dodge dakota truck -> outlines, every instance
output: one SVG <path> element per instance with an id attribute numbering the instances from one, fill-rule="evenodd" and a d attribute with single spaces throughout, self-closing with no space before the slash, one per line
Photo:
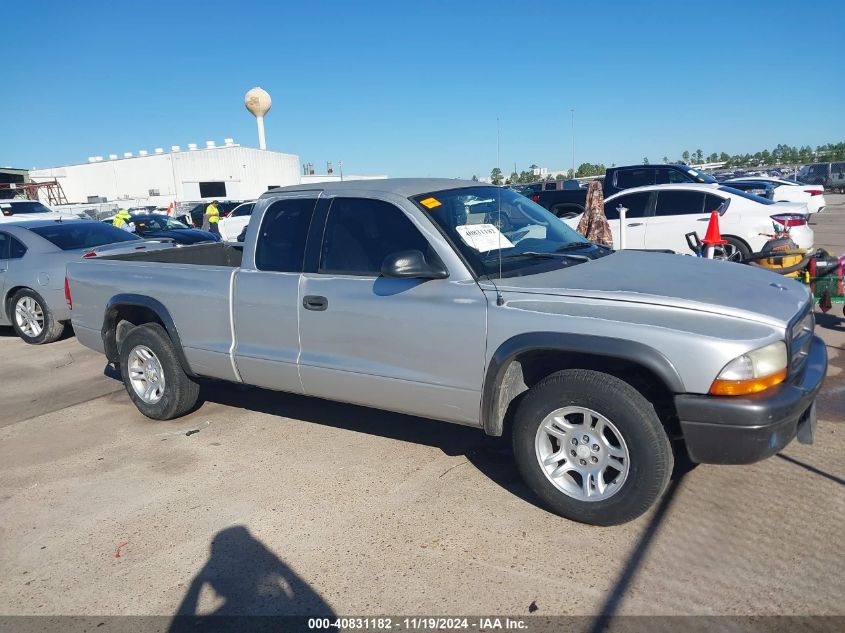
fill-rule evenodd
<path id="1" fill-rule="evenodd" d="M 212 244 L 69 263 L 66 290 L 78 341 L 102 353 L 118 367 L 130 399 L 145 416 L 172 420 L 197 406 L 200 379 L 211 378 L 361 405 L 477 427 L 492 436 L 510 435 L 517 467 L 527 484 L 552 512 L 580 522 L 608 525 L 630 521 L 651 507 L 667 487 L 677 450 L 696 463 L 741 464 L 767 458 L 794 440 L 812 442 L 816 396 L 827 370 L 826 349 L 814 333 L 813 304 L 805 286 L 760 269 L 673 254 L 610 250 L 585 240 L 548 211 L 513 191 L 473 182 L 439 179 L 399 179 L 302 185 L 268 191 L 256 202 L 242 249 L 228 244 Z"/>

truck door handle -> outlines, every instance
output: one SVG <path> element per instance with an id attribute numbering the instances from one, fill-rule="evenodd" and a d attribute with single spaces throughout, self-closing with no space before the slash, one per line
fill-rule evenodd
<path id="1" fill-rule="evenodd" d="M 638 222 L 636 223 L 630 223 L 626 225 L 629 227 L 640 226 L 643 224 Z"/>
<path id="2" fill-rule="evenodd" d="M 710 218 L 708 217 L 706 218 L 701 218 L 697 219 L 697 221 L 702 222 L 709 222 L 710 220 Z"/>
<path id="3" fill-rule="evenodd" d="M 305 309 L 315 311 L 325 311 L 328 306 L 328 300 L 326 297 L 313 295 L 308 295 L 303 297 L 303 305 Z"/>

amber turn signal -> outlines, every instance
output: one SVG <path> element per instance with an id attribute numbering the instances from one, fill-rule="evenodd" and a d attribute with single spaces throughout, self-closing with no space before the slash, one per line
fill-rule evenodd
<path id="1" fill-rule="evenodd" d="M 715 395 L 730 396 L 745 395 L 760 392 L 783 382 L 786 378 L 787 374 L 787 370 L 783 369 L 771 375 L 759 378 L 740 380 L 722 380 L 718 379 L 714 381 L 710 389 L 710 394 Z"/>

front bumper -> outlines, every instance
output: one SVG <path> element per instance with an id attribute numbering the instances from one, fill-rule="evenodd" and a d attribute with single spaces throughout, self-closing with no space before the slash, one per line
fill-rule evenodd
<path id="1" fill-rule="evenodd" d="M 810 444 L 815 423 L 815 398 L 822 385 L 827 369 L 827 352 L 822 339 L 814 337 L 805 366 L 799 374 L 788 381 L 762 392 L 744 397 L 730 397 L 686 394 L 675 396 L 675 403 L 684 440 L 691 460 L 698 463 L 737 464 L 752 463 L 766 458 L 780 451 L 800 433 L 799 441 Z"/>

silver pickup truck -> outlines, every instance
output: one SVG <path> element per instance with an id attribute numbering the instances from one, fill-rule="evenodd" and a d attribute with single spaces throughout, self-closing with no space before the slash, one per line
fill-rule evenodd
<path id="1" fill-rule="evenodd" d="M 516 465 L 529 486 L 553 512 L 577 521 L 605 525 L 627 522 L 645 512 L 663 494 L 674 465 L 673 444 L 694 462 L 736 464 L 753 462 L 774 454 L 795 438 L 810 443 L 815 423 L 814 400 L 827 370 L 826 349 L 814 333 L 813 304 L 805 286 L 754 267 L 671 254 L 612 250 L 590 243 L 540 206 L 513 191 L 472 182 L 436 178 L 345 182 L 274 189 L 257 200 L 242 250 L 218 243 L 70 263 L 67 272 L 73 324 L 79 342 L 105 354 L 120 369 L 128 394 L 143 415 L 170 420 L 196 407 L 200 379 L 206 377 L 379 408 L 477 427 L 492 436 L 511 434 Z"/>

